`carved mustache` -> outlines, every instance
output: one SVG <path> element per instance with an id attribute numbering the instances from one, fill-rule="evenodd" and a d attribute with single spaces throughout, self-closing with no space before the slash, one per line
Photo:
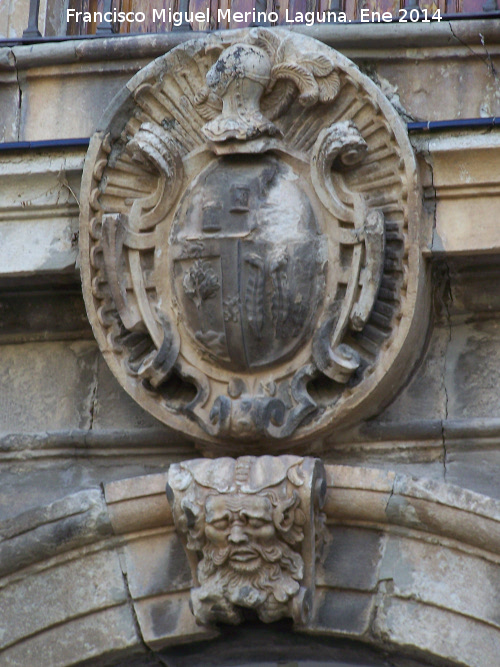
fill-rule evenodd
<path id="1" fill-rule="evenodd" d="M 210 549 L 210 557 L 216 566 L 221 566 L 235 555 L 242 552 L 254 552 L 256 557 L 260 557 L 267 562 L 273 563 L 282 559 L 283 559 L 283 549 L 276 545 L 266 547 L 255 544 L 250 546 L 241 547 L 230 545 L 224 548 L 212 547 Z"/>

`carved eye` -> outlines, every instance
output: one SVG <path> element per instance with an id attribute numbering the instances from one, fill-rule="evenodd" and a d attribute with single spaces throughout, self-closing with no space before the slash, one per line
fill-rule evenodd
<path id="1" fill-rule="evenodd" d="M 214 528 L 218 530 L 224 530 L 228 528 L 229 522 L 227 518 L 223 518 L 212 522 L 211 523 L 210 525 Z"/>
<path id="2" fill-rule="evenodd" d="M 264 526 L 266 522 L 264 520 L 256 518 L 249 518 L 248 521 L 248 525 L 253 528 L 259 528 Z"/>

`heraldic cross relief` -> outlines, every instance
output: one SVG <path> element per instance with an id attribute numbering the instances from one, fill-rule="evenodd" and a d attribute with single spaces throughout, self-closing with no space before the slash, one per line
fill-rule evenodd
<path id="1" fill-rule="evenodd" d="M 372 414 L 388 396 L 405 377 L 415 346 L 409 343 L 420 290 L 417 226 L 420 199 L 415 162 L 403 122 L 377 87 L 343 56 L 314 40 L 286 30 L 253 29 L 208 35 L 177 47 L 136 74 L 108 111 L 103 130 L 95 133 L 87 159 L 82 189 L 89 194 L 82 215 L 81 244 L 84 291 L 90 318 L 105 358 L 123 386 L 145 409 L 170 426 L 190 436 L 204 452 L 305 451 L 313 437 L 317 444 L 327 431 Z"/>
<path id="2" fill-rule="evenodd" d="M 102 352 L 120 383 L 145 410 L 188 437 L 206 454 L 224 458 L 186 461 L 169 467 L 167 492 L 176 526 L 190 562 L 194 584 L 191 594 L 192 611 L 200 625 L 241 621 L 244 607 L 266 622 L 289 616 L 298 627 L 307 627 L 313 605 L 316 564 L 327 536 L 321 511 L 326 495 L 326 474 L 321 460 L 297 455 L 319 450 L 336 429 L 374 414 L 404 380 L 418 349 L 415 324 L 422 301 L 418 224 L 420 193 L 415 162 L 404 125 L 380 90 L 345 57 L 314 40 L 288 31 L 261 28 L 207 35 L 181 45 L 141 70 L 115 99 L 91 142 L 84 170 L 80 242 L 83 287 L 89 316 Z"/>

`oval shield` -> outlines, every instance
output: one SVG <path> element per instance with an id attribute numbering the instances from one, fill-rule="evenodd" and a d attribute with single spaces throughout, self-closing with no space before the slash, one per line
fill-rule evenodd
<path id="1" fill-rule="evenodd" d="M 199 346 L 220 362 L 242 369 L 264 366 L 284 358 L 296 350 L 309 332 L 322 295 L 323 277 L 317 265 L 321 263 L 323 239 L 309 199 L 300 185 L 299 176 L 290 166 L 274 157 L 227 156 L 218 160 L 203 172 L 188 189 L 181 202 L 173 226 L 170 243 L 174 269 L 173 278 L 174 289 L 186 327 Z"/>

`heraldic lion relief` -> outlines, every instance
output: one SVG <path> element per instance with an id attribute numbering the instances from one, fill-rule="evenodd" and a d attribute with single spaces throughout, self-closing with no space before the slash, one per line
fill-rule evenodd
<path id="1" fill-rule="evenodd" d="M 114 100 L 90 145 L 82 184 L 81 259 L 85 300 L 95 335 L 108 364 L 124 388 L 145 409 L 166 424 L 189 436 L 204 453 L 226 455 L 320 451 L 326 435 L 377 413 L 403 383 L 420 348 L 416 322 L 425 307 L 418 230 L 421 197 L 415 161 L 403 122 L 375 84 L 340 54 L 313 39 L 284 30 L 252 29 L 207 35 L 181 45 L 141 70 Z"/>

